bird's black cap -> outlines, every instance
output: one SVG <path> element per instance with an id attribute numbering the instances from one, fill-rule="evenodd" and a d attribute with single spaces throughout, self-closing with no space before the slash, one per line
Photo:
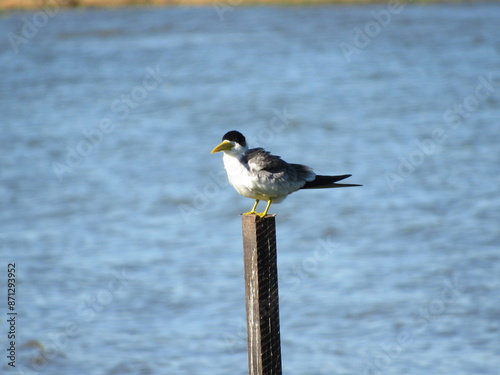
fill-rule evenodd
<path id="1" fill-rule="evenodd" d="M 228 132 L 223 136 L 222 140 L 226 140 L 236 142 L 242 146 L 245 147 L 246 145 L 246 140 L 244 136 L 239 132 L 234 130 Z"/>

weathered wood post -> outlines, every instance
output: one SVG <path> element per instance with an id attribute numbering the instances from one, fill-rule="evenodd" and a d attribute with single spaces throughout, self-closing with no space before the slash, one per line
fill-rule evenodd
<path id="1" fill-rule="evenodd" d="M 244 258 L 246 305 L 247 319 L 248 349 L 249 375 L 282 375 L 279 318 L 279 304 L 276 241 L 275 216 L 269 214 L 262 219 L 256 215 L 242 215 Z"/>

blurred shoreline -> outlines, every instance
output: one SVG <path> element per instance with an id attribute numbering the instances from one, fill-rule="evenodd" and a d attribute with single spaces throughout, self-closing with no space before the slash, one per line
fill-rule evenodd
<path id="1" fill-rule="evenodd" d="M 0 10 L 30 10 L 48 8 L 88 8 L 86 7 L 108 8 L 126 6 L 224 6 L 224 5 L 233 7 L 237 6 L 266 5 L 324 5 L 337 4 L 352 5 L 398 3 L 403 3 L 407 4 L 412 3 L 417 4 L 440 3 L 452 3 L 477 2 L 479 1 L 443 0 L 433 0 L 405 1 L 391 0 L 387 1 L 379 0 L 41 0 L 0 0 Z M 496 0 L 490 0 L 491 3 Z"/>

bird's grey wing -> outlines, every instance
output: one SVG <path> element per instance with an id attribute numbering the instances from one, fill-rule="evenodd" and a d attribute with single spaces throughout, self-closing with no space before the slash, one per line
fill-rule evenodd
<path id="1" fill-rule="evenodd" d="M 298 164 L 289 164 L 276 155 L 273 155 L 261 148 L 255 148 L 247 151 L 245 155 L 247 164 L 251 170 L 262 176 L 271 177 L 275 180 L 290 183 L 294 186 L 298 184 L 298 188 L 308 181 L 312 181 L 315 177 L 315 174 L 311 168 L 307 166 Z"/>
<path id="2" fill-rule="evenodd" d="M 297 164 L 288 164 L 295 170 L 296 176 L 297 174 L 297 179 L 302 180 L 305 182 L 311 181 L 315 179 L 316 175 L 316 174 L 311 167 L 305 165 Z"/>
<path id="3" fill-rule="evenodd" d="M 262 148 L 255 148 L 247 151 L 244 156 L 245 156 L 246 162 L 252 171 L 257 172 L 263 171 L 270 173 L 278 173 L 282 172 L 286 169 L 288 164 L 277 155 L 273 155 L 266 151 Z"/>

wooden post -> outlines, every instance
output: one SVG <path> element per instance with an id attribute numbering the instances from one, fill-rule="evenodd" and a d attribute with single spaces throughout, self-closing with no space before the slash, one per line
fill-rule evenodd
<path id="1" fill-rule="evenodd" d="M 269 215 L 261 218 L 256 215 L 242 215 L 244 257 L 247 322 L 249 375 L 282 375 L 280 338 L 278 281 L 276 243 L 275 216 Z"/>

